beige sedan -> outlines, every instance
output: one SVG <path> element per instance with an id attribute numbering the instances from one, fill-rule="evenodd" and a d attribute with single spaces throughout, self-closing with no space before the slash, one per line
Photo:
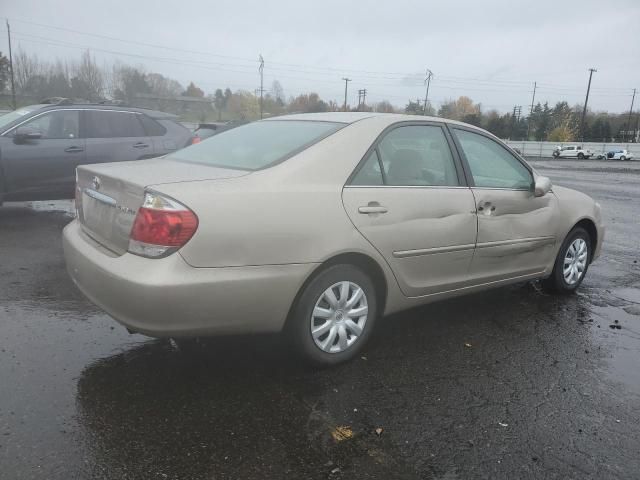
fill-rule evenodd
<path id="1" fill-rule="evenodd" d="M 327 113 L 283 116 L 238 127 L 160 159 L 78 167 L 76 191 L 77 218 L 64 230 L 64 248 L 68 271 L 83 293 L 131 331 L 157 337 L 188 338 L 222 334 L 285 331 L 296 349 L 314 363 L 333 364 L 352 358 L 365 345 L 378 317 L 433 301 L 538 278 L 550 290 L 569 293 L 581 285 L 590 263 L 599 255 L 604 233 L 599 205 L 582 193 L 556 186 L 533 170 L 520 156 L 488 132 L 468 125 L 438 118 L 366 113 Z"/>

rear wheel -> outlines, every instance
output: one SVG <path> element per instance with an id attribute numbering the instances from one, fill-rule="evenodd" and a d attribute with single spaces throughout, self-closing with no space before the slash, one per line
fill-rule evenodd
<path id="1" fill-rule="evenodd" d="M 294 308 L 288 326 L 288 334 L 293 346 L 302 357 L 314 364 L 322 366 L 335 365 L 351 359 L 362 349 L 372 332 L 377 315 L 377 303 L 374 285 L 370 278 L 360 269 L 352 265 L 342 264 L 332 266 L 322 271 L 305 287 Z"/>
<path id="2" fill-rule="evenodd" d="M 576 227 L 568 235 L 562 245 L 558 253 L 551 276 L 541 282 L 545 290 L 561 293 L 570 293 L 575 291 L 581 284 L 586 274 L 592 254 L 590 237 L 586 231 L 581 227 Z"/>

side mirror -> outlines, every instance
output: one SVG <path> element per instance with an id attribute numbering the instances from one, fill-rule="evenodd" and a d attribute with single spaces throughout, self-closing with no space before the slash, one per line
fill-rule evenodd
<path id="1" fill-rule="evenodd" d="M 21 128 L 20 127 L 15 130 L 13 137 L 15 143 L 23 143 L 30 140 L 36 140 L 42 138 L 42 133 L 38 131 L 30 129 L 25 127 Z"/>
<path id="2" fill-rule="evenodd" d="M 536 180 L 535 178 L 534 195 L 536 197 L 541 197 L 547 194 L 551 190 L 552 186 L 551 180 L 547 177 L 541 176 L 537 176 Z"/>

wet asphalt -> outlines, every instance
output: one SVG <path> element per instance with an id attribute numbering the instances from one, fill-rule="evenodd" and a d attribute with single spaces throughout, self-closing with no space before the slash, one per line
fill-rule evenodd
<path id="1" fill-rule="evenodd" d="M 82 297 L 64 271 L 60 238 L 62 227 L 72 219 L 70 202 L 7 204 L 0 208 L 0 479 L 338 479 L 345 478 L 416 479 L 519 478 L 631 479 L 640 477 L 640 175 L 638 163 L 533 161 L 534 167 L 557 183 L 589 193 L 602 204 L 608 227 L 602 258 L 592 265 L 579 294 L 561 297 L 544 294 L 535 283 L 523 284 L 419 308 L 384 319 L 360 358 L 337 368 L 317 371 L 301 365 L 276 335 L 214 339 L 195 351 L 181 351 L 169 342 L 130 334 Z"/>

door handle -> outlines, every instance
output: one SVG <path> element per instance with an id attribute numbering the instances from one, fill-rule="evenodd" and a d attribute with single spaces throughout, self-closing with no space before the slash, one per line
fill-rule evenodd
<path id="1" fill-rule="evenodd" d="M 149 146 L 149 144 L 144 143 L 140 142 L 133 145 L 134 148 L 148 148 Z"/>
<path id="2" fill-rule="evenodd" d="M 483 202 L 479 204 L 478 203 L 477 210 L 479 212 L 485 212 L 485 214 L 490 214 L 496 210 L 496 207 L 489 202 Z"/>
<path id="3" fill-rule="evenodd" d="M 370 204 L 367 206 L 362 206 L 358 208 L 358 212 L 362 214 L 378 214 L 387 213 L 388 209 L 385 207 L 380 205 Z"/>
<path id="4" fill-rule="evenodd" d="M 67 148 L 63 151 L 73 153 L 85 151 L 84 150 L 82 147 L 74 146 L 72 146 Z"/>

